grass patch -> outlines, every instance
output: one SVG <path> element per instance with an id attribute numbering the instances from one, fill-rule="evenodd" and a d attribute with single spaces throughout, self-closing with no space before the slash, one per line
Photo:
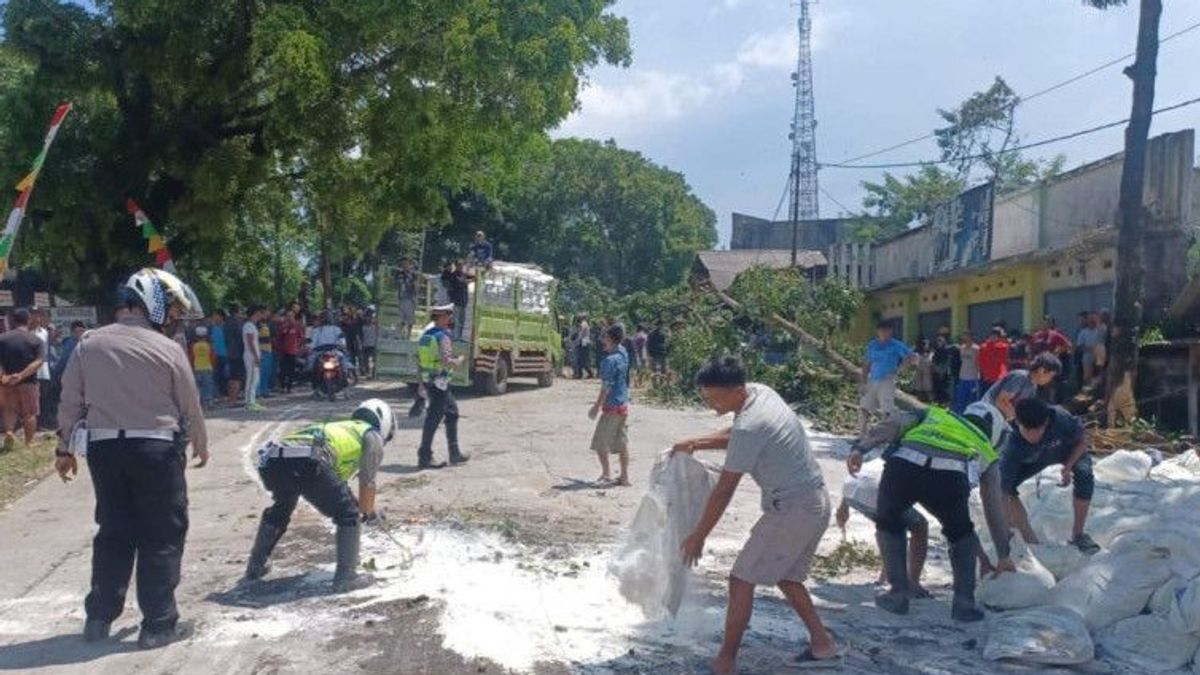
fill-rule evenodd
<path id="1" fill-rule="evenodd" d="M 839 577 L 857 569 L 878 570 L 881 566 L 881 560 L 875 547 L 866 543 L 858 541 L 843 541 L 832 551 L 826 555 L 816 554 L 812 562 L 812 575 L 818 579 L 826 579 Z"/>
<path id="2" fill-rule="evenodd" d="M 12 451 L 0 451 L 0 508 L 6 507 L 21 497 L 34 487 L 40 480 L 53 473 L 53 451 L 57 441 L 54 437 L 39 436 L 31 446 L 25 447 L 19 440 Z"/>

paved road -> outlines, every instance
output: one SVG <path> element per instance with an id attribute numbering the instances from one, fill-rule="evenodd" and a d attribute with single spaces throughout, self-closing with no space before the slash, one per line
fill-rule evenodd
<path id="1" fill-rule="evenodd" d="M 368 534 L 363 549 L 380 582 L 368 590 L 342 597 L 327 594 L 333 559 L 331 528 L 313 510 L 302 508 L 277 551 L 270 580 L 249 590 L 235 588 L 266 496 L 251 470 L 251 453 L 262 440 L 298 424 L 346 413 L 354 404 L 314 402 L 303 397 L 272 399 L 263 415 L 227 410 L 208 421 L 214 456 L 209 468 L 190 471 L 191 524 L 179 598 L 182 613 L 198 625 L 192 640 L 154 652 L 138 652 L 134 644 L 138 615 L 131 588 L 128 609 L 114 627 L 123 639 L 105 646 L 84 645 L 78 636 L 89 572 L 93 498 L 86 472 L 70 486 L 49 478 L 0 515 L 0 671 L 126 675 L 130 673 L 308 673 L 352 670 L 369 673 L 699 673 L 721 629 L 723 577 L 757 513 L 758 492 L 747 480 L 711 542 L 695 596 L 676 622 L 647 622 L 620 599 L 604 571 L 608 552 L 637 507 L 655 454 L 681 436 L 720 425 L 710 413 L 636 406 L 631 424 L 634 488 L 597 490 L 588 484 L 599 472 L 588 446 L 592 424 L 585 418 L 596 384 L 560 381 L 550 390 L 520 385 L 504 397 L 464 399 L 462 437 L 474 460 L 460 468 L 418 473 L 414 466 L 419 430 L 406 420 L 386 452 L 379 494 L 391 526 Z M 906 620 L 881 615 L 869 605 L 875 570 L 859 570 L 814 589 L 830 625 L 854 645 L 846 672 L 990 672 L 978 658 L 982 626 L 963 629 L 947 621 L 945 557 L 933 552 L 930 575 L 942 599 L 924 603 Z M 803 631 L 777 596 L 763 594 L 746 646 L 746 672 L 773 673 L 802 645 Z M 831 439 L 817 439 L 818 456 L 834 493 L 845 474 Z M 381 395 L 402 407 L 401 389 L 374 383 L 353 396 Z M 856 517 L 851 536 L 869 542 L 870 526 Z M 821 546 L 826 553 L 842 540 L 834 528 Z"/>

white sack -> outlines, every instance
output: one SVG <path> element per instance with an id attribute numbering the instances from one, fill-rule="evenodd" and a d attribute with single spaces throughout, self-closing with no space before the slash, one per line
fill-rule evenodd
<path id="1" fill-rule="evenodd" d="M 1146 452 L 1126 450 L 1118 450 L 1094 464 L 1093 470 L 1097 484 L 1113 485 L 1121 483 L 1142 481 L 1147 478 L 1153 465 L 1153 458 Z"/>
<path id="2" fill-rule="evenodd" d="M 1174 575 L 1153 593 L 1146 606 L 1146 612 L 1165 617 L 1174 607 L 1176 592 L 1185 589 L 1189 581 Z"/>
<path id="3" fill-rule="evenodd" d="M 1031 553 L 1044 568 L 1050 572 L 1055 580 L 1062 580 L 1086 563 L 1087 556 L 1074 546 L 1067 544 L 1042 543 L 1030 545 L 1029 549 Z"/>
<path id="4" fill-rule="evenodd" d="M 987 632 L 987 640 L 983 653 L 985 660 L 1013 659 L 1030 663 L 1050 665 L 1072 665 L 1086 663 L 1094 659 L 1094 644 L 1083 619 L 1071 609 L 1053 606 L 1045 606 L 996 615 L 990 622 Z"/>
<path id="5" fill-rule="evenodd" d="M 883 459 L 874 459 L 864 463 L 857 476 L 848 476 L 843 486 L 843 498 L 849 503 L 857 507 L 876 511 L 879 485 L 885 463 Z"/>
<path id="6" fill-rule="evenodd" d="M 608 569 L 618 579 L 620 592 L 629 601 L 640 606 L 650 618 L 677 612 L 685 591 L 689 572 L 683 561 L 680 549 L 683 541 L 692 531 L 702 515 L 704 507 L 720 473 L 720 468 L 684 453 L 671 455 L 669 451 L 661 454 L 651 471 L 648 491 L 642 500 L 623 542 L 614 554 Z"/>
<path id="7" fill-rule="evenodd" d="M 1164 617 L 1152 615 L 1140 615 L 1120 621 L 1100 634 L 1098 641 L 1104 653 L 1135 667 L 1138 672 L 1162 672 L 1181 668 L 1191 661 L 1200 644 L 1200 637 L 1175 630 Z"/>
<path id="8" fill-rule="evenodd" d="M 1168 563 L 1172 573 L 1185 579 L 1191 579 L 1200 573 L 1200 524 L 1194 522 L 1172 521 L 1166 520 L 1166 516 L 1160 516 L 1138 529 L 1121 532 L 1111 539 L 1108 549 L 1113 553 L 1123 553 L 1158 548 L 1168 550 L 1170 557 Z M 1195 516 L 1188 516 L 1194 520 Z"/>
<path id="9" fill-rule="evenodd" d="M 1170 607 L 1167 613 L 1167 618 L 1172 626 L 1178 631 L 1200 635 L 1200 578 L 1194 578 L 1181 588 L 1177 587 L 1171 597 Z"/>
<path id="10" fill-rule="evenodd" d="M 980 581 L 976 595 L 976 599 L 987 607 L 999 610 L 1019 609 L 1046 604 L 1048 592 L 1053 588 L 1056 582 L 1055 577 L 1032 555 L 1019 536 L 1013 538 L 1011 558 L 1018 570 L 1014 573 L 1005 573 L 995 577 L 989 576 Z"/>
<path id="11" fill-rule="evenodd" d="M 1200 478 L 1200 456 L 1193 452 L 1186 452 L 1173 457 L 1169 458 L 1152 468 L 1150 475 L 1151 479 L 1164 480 L 1193 481 Z"/>
<path id="12" fill-rule="evenodd" d="M 1049 603 L 1075 610 L 1085 621 L 1090 630 L 1098 630 L 1140 613 L 1153 593 L 1171 576 L 1168 551 L 1161 548 L 1150 548 L 1119 553 L 1112 551 L 1097 554 L 1084 566 L 1060 582 L 1049 595 Z"/>

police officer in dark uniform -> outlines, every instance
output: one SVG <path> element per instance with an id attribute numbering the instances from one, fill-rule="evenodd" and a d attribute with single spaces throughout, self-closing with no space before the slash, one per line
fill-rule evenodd
<path id="1" fill-rule="evenodd" d="M 358 576 L 360 537 L 360 521 L 373 522 L 379 518 L 375 508 L 375 478 L 382 459 L 384 445 L 392 439 L 395 427 L 393 413 L 387 403 L 376 398 L 361 403 L 348 420 L 311 425 L 269 443 L 259 449 L 259 472 L 264 484 L 272 492 L 273 504 L 264 511 L 247 566 L 245 581 L 261 579 L 269 570 L 267 561 L 275 546 L 286 530 L 298 501 L 302 497 L 335 523 L 336 529 L 337 561 L 333 583 L 335 592 L 342 592 L 362 586 L 367 579 Z M 356 474 L 359 478 L 359 495 L 356 501 L 346 482 Z"/>
<path id="2" fill-rule="evenodd" d="M 444 419 L 450 463 L 455 465 L 467 462 L 470 457 L 461 451 L 458 439 L 458 427 L 459 413 L 457 403 L 451 389 L 452 370 L 463 360 L 453 354 L 453 337 L 451 333 L 454 319 L 455 305 L 449 304 L 433 307 L 431 311 L 433 326 L 427 329 L 418 342 L 418 355 L 422 380 L 428 401 L 428 408 L 424 422 L 421 443 L 418 450 L 419 467 L 423 469 L 439 469 L 445 467 L 446 463 L 434 463 L 432 456 L 432 440 Z"/>
<path id="3" fill-rule="evenodd" d="M 186 353 L 161 330 L 184 315 L 202 316 L 201 306 L 189 287 L 167 271 L 146 268 L 131 276 L 121 291 L 121 317 L 117 323 L 83 334 L 63 375 L 56 468 L 63 480 L 70 480 L 78 470 L 75 453 L 85 452 L 96 496 L 95 518 L 100 528 L 94 540 L 91 589 L 85 601 L 86 617 L 84 636 L 89 642 L 108 639 L 112 622 L 122 613 L 130 579 L 136 560 L 138 601 L 143 617 L 138 643 L 141 648 L 157 648 L 189 635 L 192 626 L 180 622 L 173 592 L 180 581 L 180 567 L 188 525 L 185 450 L 190 442 L 199 467 L 208 462 L 207 438 L 200 399 Z"/>

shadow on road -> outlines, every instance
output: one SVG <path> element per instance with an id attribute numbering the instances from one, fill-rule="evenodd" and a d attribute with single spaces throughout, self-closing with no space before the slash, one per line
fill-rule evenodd
<path id="1" fill-rule="evenodd" d="M 205 599 L 223 606 L 253 609 L 259 609 L 286 604 L 312 598 L 333 595 L 332 589 L 327 580 L 314 579 L 313 575 L 307 573 L 240 584 L 228 590 L 209 594 Z"/>
<path id="2" fill-rule="evenodd" d="M 593 490 L 602 490 L 614 487 L 616 485 L 609 483 L 604 483 L 564 477 L 562 483 L 554 485 L 551 489 L 562 492 L 571 492 Z"/>
<path id="3" fill-rule="evenodd" d="M 60 635 L 26 642 L 0 646 L 0 671 L 22 671 L 37 668 L 87 663 L 110 655 L 129 652 L 138 650 L 136 643 L 122 641 L 137 632 L 137 627 L 131 626 L 115 633 L 111 640 L 98 643 L 85 643 L 79 633 Z"/>

